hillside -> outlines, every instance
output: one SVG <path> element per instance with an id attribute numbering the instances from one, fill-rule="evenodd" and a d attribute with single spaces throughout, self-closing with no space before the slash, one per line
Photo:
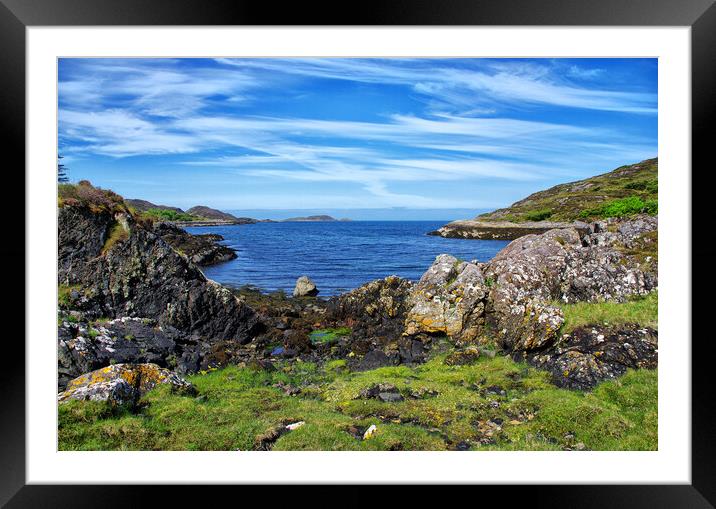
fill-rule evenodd
<path id="1" fill-rule="evenodd" d="M 578 181 L 558 185 L 543 191 L 536 192 L 508 207 L 480 215 L 476 219 L 486 221 L 510 221 L 514 222 L 537 221 L 548 219 L 552 221 L 571 221 L 600 216 L 599 207 L 615 200 L 636 197 L 645 203 L 658 198 L 658 158 L 643 161 L 639 163 L 620 167 L 610 172 Z"/>
<path id="2" fill-rule="evenodd" d="M 528 234 L 540 234 L 555 228 L 574 227 L 583 234 L 587 222 L 599 219 L 631 217 L 639 214 L 658 215 L 658 159 L 650 159 L 634 164 L 620 167 L 610 172 L 574 182 L 562 184 L 532 194 L 508 207 L 480 215 L 473 219 L 454 221 L 428 234 L 450 238 L 512 240 Z"/>
<path id="3" fill-rule="evenodd" d="M 181 208 L 168 206 L 164 205 L 158 205 L 146 200 L 140 199 L 124 199 L 125 203 L 136 210 L 140 212 L 146 212 L 152 209 L 164 210 L 173 211 L 181 214 L 185 212 Z"/>

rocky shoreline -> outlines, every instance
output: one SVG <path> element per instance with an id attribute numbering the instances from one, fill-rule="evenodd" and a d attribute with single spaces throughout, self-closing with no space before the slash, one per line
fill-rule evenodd
<path id="1" fill-rule="evenodd" d="M 428 233 L 428 235 L 439 236 L 446 238 L 456 238 L 490 240 L 514 240 L 525 235 L 545 233 L 550 230 L 555 229 L 573 228 L 582 234 L 588 233 L 588 224 L 581 222 L 551 222 L 545 221 L 516 223 L 507 221 L 485 221 L 474 219 L 476 220 L 460 220 L 454 221 L 434 231 Z"/>
<path id="2" fill-rule="evenodd" d="M 321 362 L 342 358 L 353 371 L 424 362 L 433 351 L 451 344 L 459 358 L 465 348 L 501 352 L 551 372 L 556 385 L 587 390 L 598 382 L 624 373 L 628 367 L 656 366 L 657 336 L 656 330 L 603 328 L 600 324 L 568 335 L 559 334 L 565 318 L 557 302 L 621 301 L 656 290 L 658 283 L 655 258 L 644 253 L 656 252 L 657 219 L 649 216 L 592 223 L 582 229 L 560 228 L 523 236 L 511 243 L 487 264 L 461 261 L 447 254 L 439 256 L 417 284 L 392 275 L 331 299 L 317 299 L 315 287 L 305 296 L 291 298 L 244 289 L 228 289 L 204 277 L 196 264 L 215 262 L 228 254 L 215 251 L 217 237 L 191 236 L 176 226 L 164 224 L 143 225 L 124 209 L 98 211 L 75 205 L 60 208 L 59 282 L 66 295 L 60 307 L 58 347 L 61 388 L 76 376 L 117 363 L 153 363 L 185 374 L 233 363 L 252 363 L 269 367 L 277 358 Z M 332 334 L 331 341 L 315 341 L 316 330 L 347 331 Z"/>

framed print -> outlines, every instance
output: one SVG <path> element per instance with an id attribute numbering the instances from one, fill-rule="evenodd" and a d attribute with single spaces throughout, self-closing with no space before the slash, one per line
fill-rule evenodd
<path id="1" fill-rule="evenodd" d="M 12 189 L 24 188 L 24 233 L 15 221 L 4 257 L 24 270 L 25 344 L 7 341 L 6 418 L 3 423 L 3 500 L 10 507 L 46 504 L 68 506 L 100 495 L 115 504 L 128 500 L 120 484 L 524 484 L 555 506 L 712 506 L 715 496 L 709 362 L 712 343 L 694 327 L 709 300 L 692 289 L 710 287 L 708 269 L 692 287 L 692 263 L 712 252 L 693 236 L 707 228 L 708 185 L 694 186 L 692 167 L 704 165 L 712 103 L 715 8 L 708 2 L 595 5 L 511 2 L 364 5 L 350 18 L 289 10 L 270 13 L 250 4 L 153 3 L 2 1 L 5 136 L 26 172 L 8 171 Z"/>

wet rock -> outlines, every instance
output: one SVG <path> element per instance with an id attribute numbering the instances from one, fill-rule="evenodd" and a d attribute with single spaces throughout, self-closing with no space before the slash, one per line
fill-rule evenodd
<path id="1" fill-rule="evenodd" d="M 532 354 L 525 357 L 532 365 L 551 372 L 553 382 L 560 387 L 585 390 L 593 388 L 599 382 L 623 375 L 628 368 L 656 368 L 658 361 L 658 332 L 650 328 L 644 328 L 633 324 L 611 327 L 603 326 L 579 327 L 568 334 L 564 334 L 557 345 L 542 352 Z"/>
<path id="2" fill-rule="evenodd" d="M 477 336 L 483 322 L 484 299 L 487 294 L 487 289 L 480 267 L 476 264 L 460 261 L 451 255 L 443 254 L 438 256 L 433 264 L 423 275 L 418 283 L 410 293 L 405 324 L 405 333 L 411 335 L 419 332 L 430 333 L 442 332 L 454 338 L 470 340 Z"/>
<path id="3" fill-rule="evenodd" d="M 471 346 L 464 349 L 456 351 L 448 355 L 445 359 L 444 363 L 451 366 L 471 364 L 475 362 L 479 358 L 480 354 L 480 350 L 475 346 Z"/>
<path id="4" fill-rule="evenodd" d="M 152 364 L 116 364 L 83 375 L 70 381 L 66 389 L 57 396 L 60 403 L 71 400 L 107 401 L 115 405 L 135 404 L 141 396 L 160 384 L 169 384 L 173 390 L 181 394 L 193 395 L 196 391 L 192 384 L 183 379 L 171 371 Z"/>
<path id="5" fill-rule="evenodd" d="M 316 287 L 312 280 L 307 276 L 302 276 L 297 279 L 293 293 L 293 297 L 313 296 L 317 295 L 319 292 Z"/>

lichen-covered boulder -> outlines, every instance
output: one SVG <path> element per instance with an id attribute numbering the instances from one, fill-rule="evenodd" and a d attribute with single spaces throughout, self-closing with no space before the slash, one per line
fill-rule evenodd
<path id="1" fill-rule="evenodd" d="M 297 279 L 293 292 L 293 297 L 313 296 L 317 295 L 319 292 L 314 282 L 307 276 L 302 276 Z"/>
<path id="2" fill-rule="evenodd" d="M 70 400 L 106 401 L 116 405 L 135 405 L 140 397 L 160 384 L 169 384 L 172 390 L 182 394 L 192 394 L 196 392 L 194 386 L 170 370 L 160 367 L 155 364 L 143 363 L 145 364 L 115 364 L 83 375 L 69 382 L 66 389 L 57 396 L 60 403 Z"/>
<path id="3" fill-rule="evenodd" d="M 481 269 L 477 264 L 461 261 L 447 253 L 438 256 L 433 264 L 423 275 L 418 283 L 411 291 L 408 301 L 409 308 L 405 322 L 405 334 L 412 335 L 420 332 L 429 333 L 442 332 L 454 338 L 473 340 L 479 333 L 483 323 L 484 299 L 488 291 Z"/>
<path id="4" fill-rule="evenodd" d="M 557 344 L 547 350 L 516 357 L 520 359 L 525 358 L 530 363 L 551 373 L 553 382 L 560 387 L 584 390 L 592 388 L 601 381 L 623 375 L 628 368 L 656 368 L 658 361 L 658 332 L 654 329 L 633 324 L 617 326 L 602 326 L 598 325 L 579 327 L 572 331 L 561 336 Z"/>
<path id="5" fill-rule="evenodd" d="M 564 320 L 561 310 L 548 302 L 560 298 L 563 274 L 567 266 L 569 254 L 581 247 L 579 233 L 573 229 L 549 230 L 541 235 L 528 235 L 514 241 L 496 255 L 485 267 L 486 280 L 490 286 L 489 299 L 489 322 L 496 332 L 502 347 L 508 351 L 541 348 L 554 341 Z"/>

